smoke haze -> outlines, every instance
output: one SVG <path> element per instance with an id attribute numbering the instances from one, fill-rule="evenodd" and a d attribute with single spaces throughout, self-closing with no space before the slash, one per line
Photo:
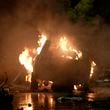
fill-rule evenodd
<path id="1" fill-rule="evenodd" d="M 0 7 L 1 7 L 0 12 L 0 59 L 0 72 L 2 73 L 7 72 L 9 76 L 14 76 L 18 73 L 22 72 L 26 72 L 24 69 L 19 63 L 18 59 L 19 55 L 24 48 L 25 47 L 33 48 L 36 47 L 37 40 L 38 40 L 36 36 L 37 30 L 38 30 L 45 33 L 49 35 L 49 37 L 56 37 L 56 36 L 61 34 L 65 34 L 69 36 L 75 40 L 75 42 L 80 49 L 85 52 L 98 62 L 99 66 L 109 68 L 110 62 L 109 63 L 110 49 L 109 43 L 110 41 L 110 35 L 109 30 L 110 32 L 110 27 L 106 24 L 104 24 L 102 19 L 98 17 L 94 20 L 94 25 L 90 26 L 80 22 L 75 24 L 69 22 L 68 18 L 64 12 L 64 9 L 62 4 L 61 3 L 62 0 L 12 0 L 1 0 Z M 63 0 L 66 4 L 67 0 Z"/>

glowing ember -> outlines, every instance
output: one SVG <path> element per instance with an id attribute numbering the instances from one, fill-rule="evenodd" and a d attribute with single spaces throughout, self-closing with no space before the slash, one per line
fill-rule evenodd
<path id="1" fill-rule="evenodd" d="M 78 51 L 70 45 L 70 44 L 67 38 L 66 37 L 62 37 L 59 42 L 59 48 L 62 50 L 63 54 L 62 56 L 61 54 L 61 57 L 69 59 L 73 59 L 73 53 L 77 54 L 75 56 L 75 60 L 77 60 L 82 57 L 82 52 Z"/>
<path id="2" fill-rule="evenodd" d="M 80 87 L 83 85 L 79 84 L 79 88 Z"/>
<path id="3" fill-rule="evenodd" d="M 52 81 L 38 80 L 38 90 L 41 91 L 45 90 L 52 91 L 52 87 L 53 83 Z"/>
<path id="4" fill-rule="evenodd" d="M 78 91 L 77 90 L 77 85 L 74 85 L 74 90 Z"/>
<path id="5" fill-rule="evenodd" d="M 90 79 L 91 79 L 93 75 L 95 66 L 96 66 L 96 64 L 93 60 L 91 63 L 91 65 L 90 76 L 89 75 Z"/>
<path id="6" fill-rule="evenodd" d="M 74 59 L 70 56 L 69 56 L 65 55 L 67 56 L 63 55 L 60 57 L 68 59 Z"/>
<path id="7" fill-rule="evenodd" d="M 27 76 L 26 74 L 25 81 L 27 82 L 31 82 L 32 74 L 28 74 Z"/>

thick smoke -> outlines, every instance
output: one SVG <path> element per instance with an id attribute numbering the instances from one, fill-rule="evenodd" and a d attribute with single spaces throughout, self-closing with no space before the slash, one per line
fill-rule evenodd
<path id="1" fill-rule="evenodd" d="M 0 53 L 1 51 L 0 56 L 1 57 L 0 62 L 0 70 L 1 74 L 5 72 L 7 72 L 9 76 L 17 76 L 15 75 L 21 72 L 26 72 L 23 67 L 19 64 L 18 59 L 19 55 L 24 48 L 25 47 L 27 47 L 32 48 L 36 46 L 37 40 L 38 40 L 36 36 L 35 36 L 38 30 L 41 32 L 47 33 L 50 37 L 55 37 L 58 35 L 66 34 L 75 40 L 78 47 L 84 52 L 85 52 L 98 62 L 99 65 L 108 68 L 110 64 L 109 59 L 110 51 L 109 42 L 110 40 L 109 35 L 110 27 L 103 23 L 103 20 L 96 18 L 92 26 L 90 26 L 80 22 L 80 23 L 73 24 L 75 23 L 70 23 L 65 13 L 64 12 L 63 5 L 59 2 L 63 0 L 2 0 L 0 4 L 1 7 L 0 12 Z M 67 2 L 67 0 L 63 1 Z"/>

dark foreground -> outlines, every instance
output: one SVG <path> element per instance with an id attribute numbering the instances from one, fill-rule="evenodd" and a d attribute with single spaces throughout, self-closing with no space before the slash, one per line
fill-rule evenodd
<path id="1" fill-rule="evenodd" d="M 93 105 L 89 103 L 82 101 L 78 102 L 80 101 L 73 101 L 69 100 L 61 102 L 60 102 L 56 99 L 61 96 L 66 96 L 69 94 L 63 93 L 18 93 L 14 95 L 14 99 L 12 104 L 8 104 L 4 103 L 0 105 L 0 110 L 109 110 L 110 108 L 109 103 L 110 105 L 110 102 L 109 101 L 105 102 L 106 101 L 102 102 L 104 101 L 100 102 L 97 102 Z"/>

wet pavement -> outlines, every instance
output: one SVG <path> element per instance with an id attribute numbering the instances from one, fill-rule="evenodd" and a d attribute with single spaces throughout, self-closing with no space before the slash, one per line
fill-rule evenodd
<path id="1" fill-rule="evenodd" d="M 57 102 L 56 99 L 57 97 L 66 95 L 65 93 L 61 94 L 62 93 L 17 93 L 17 95 L 16 93 L 14 97 L 13 104 L 11 105 L 7 105 L 3 107 L 7 107 L 2 109 L 5 110 L 107 110 L 110 108 L 106 107 L 102 108 L 103 107 L 94 107 L 86 103 L 80 102 L 63 102 L 65 103 Z M 2 110 L 1 108 L 0 110 Z"/>
<path id="2" fill-rule="evenodd" d="M 68 102 L 59 102 L 55 100 L 60 96 L 65 96 L 68 94 L 64 93 L 17 93 L 14 95 L 14 99 L 12 104 L 1 104 L 0 110 L 108 110 L 110 109 L 107 105 L 103 105 L 103 103 L 98 103 L 98 106 L 93 106 L 89 104 L 82 101 L 83 102 L 76 102 L 72 101 Z"/>

